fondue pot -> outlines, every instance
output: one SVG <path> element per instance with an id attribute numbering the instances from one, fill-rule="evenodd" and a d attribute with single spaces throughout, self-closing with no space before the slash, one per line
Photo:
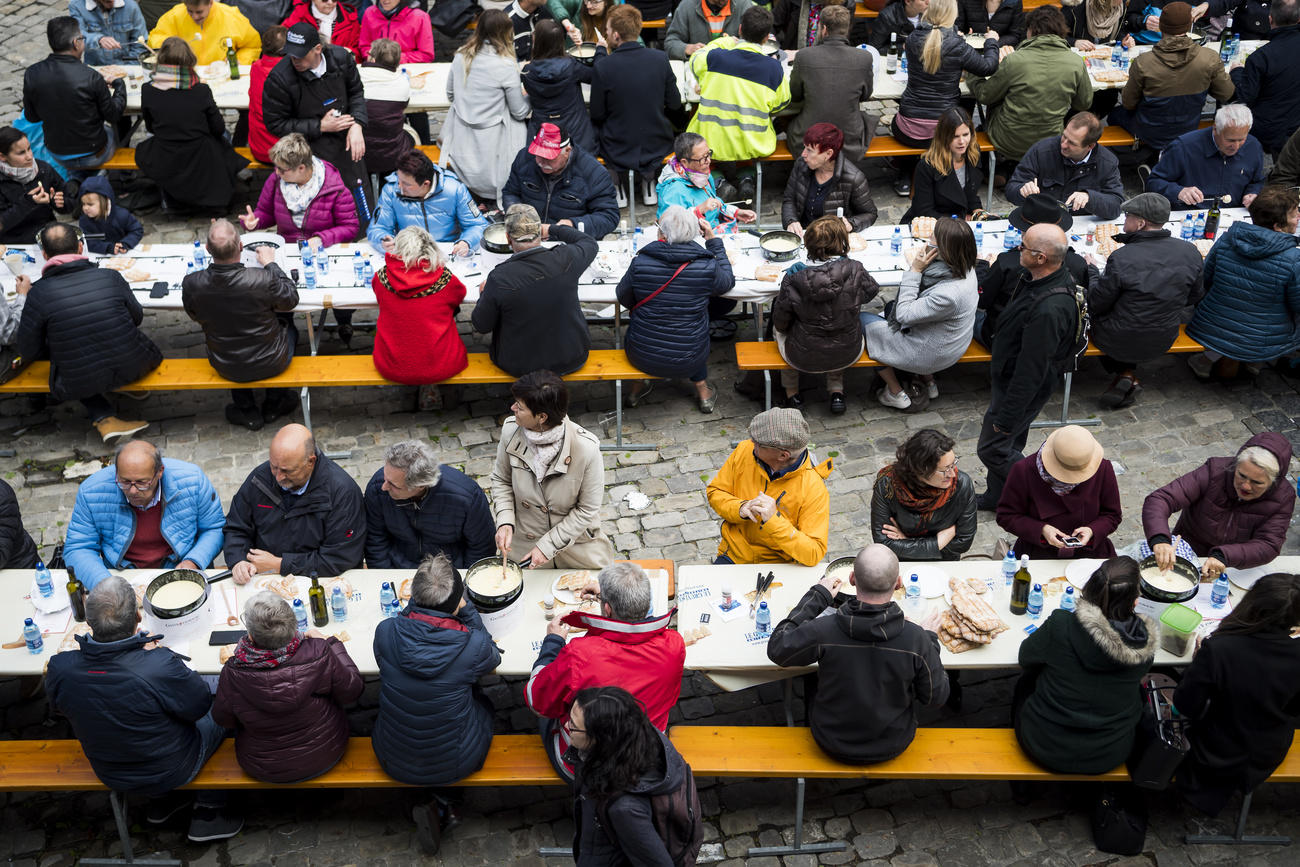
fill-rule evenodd
<path id="1" fill-rule="evenodd" d="M 856 591 L 846 578 L 834 597 L 833 604 L 837 607 L 852 599 L 856 599 Z M 851 572 L 857 556 L 848 556 L 838 558 L 829 562 L 823 574 L 823 578 L 835 571 L 847 567 Z"/>
<path id="2" fill-rule="evenodd" d="M 759 245 L 764 260 L 777 262 L 788 261 L 795 259 L 802 244 L 800 237 L 792 232 L 781 230 L 776 230 L 763 233 L 759 239 Z"/>
<path id="3" fill-rule="evenodd" d="M 509 255 L 513 252 L 508 242 L 505 223 L 489 223 L 484 230 L 481 241 L 482 248 L 488 252 L 498 254 Z"/>
<path id="4" fill-rule="evenodd" d="M 571 57 L 589 66 L 593 65 L 597 53 L 598 45 L 594 42 L 584 42 L 570 48 L 567 53 Z"/>
<path id="5" fill-rule="evenodd" d="M 1198 568 L 1190 561 L 1182 557 L 1176 557 L 1171 572 L 1190 581 L 1190 589 L 1176 592 L 1155 586 L 1144 578 L 1140 578 L 1140 590 L 1143 597 L 1159 603 L 1180 603 L 1191 599 L 1198 594 L 1200 583 L 1200 573 Z M 1139 562 L 1139 569 L 1143 570 L 1156 566 L 1155 555 L 1148 555 Z"/>
<path id="6" fill-rule="evenodd" d="M 509 634 L 519 623 L 525 610 L 523 600 L 523 570 L 519 562 L 509 559 L 505 559 L 505 575 L 517 579 L 516 583 L 503 593 L 489 594 L 481 593 L 474 589 L 475 578 L 486 576 L 498 577 L 502 574 L 503 564 L 502 556 L 495 556 L 477 560 L 465 572 L 465 594 L 479 612 L 485 627 L 494 639 L 500 639 Z"/>
<path id="7" fill-rule="evenodd" d="M 146 629 L 172 637 L 177 637 L 198 628 L 205 628 L 209 626 L 204 616 L 208 608 L 210 584 L 229 578 L 232 574 L 230 569 L 208 578 L 203 572 L 186 569 L 174 569 L 160 574 L 150 581 L 145 590 L 142 606 Z M 197 586 L 201 592 L 193 601 L 179 608 L 162 607 L 153 603 L 153 597 L 162 587 L 176 582 L 186 582 Z"/>

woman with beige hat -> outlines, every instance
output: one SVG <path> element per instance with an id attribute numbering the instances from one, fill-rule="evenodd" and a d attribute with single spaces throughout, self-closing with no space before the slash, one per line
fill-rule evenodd
<path id="1" fill-rule="evenodd" d="M 1108 536 L 1117 529 L 1122 517 L 1120 496 L 1113 466 L 1104 457 L 1104 449 L 1084 427 L 1069 425 L 1055 430 L 1035 454 L 1025 457 L 1013 466 L 998 504 L 996 515 L 998 525 L 1017 536 L 1014 548 L 1016 554 L 1038 559 L 1085 558 L 1106 558 L 1115 556 L 1115 548 Z"/>

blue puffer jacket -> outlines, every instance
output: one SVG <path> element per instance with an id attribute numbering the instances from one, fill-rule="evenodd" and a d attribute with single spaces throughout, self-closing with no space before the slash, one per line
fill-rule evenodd
<path id="1" fill-rule="evenodd" d="M 152 637 L 142 632 L 120 641 L 100 643 L 87 636 L 76 636 L 81 650 L 58 653 L 49 660 L 45 686 L 51 708 L 67 717 L 98 778 L 112 789 L 149 796 L 162 795 L 189 781 L 200 757 L 201 739 L 195 724 L 208 713 L 212 700 L 207 686 L 200 676 L 188 668 L 183 658 L 167 648 L 143 649 Z"/>
<path id="2" fill-rule="evenodd" d="M 129 211 L 117 204 L 114 192 L 106 177 L 95 176 L 88 179 L 81 186 L 79 196 L 96 193 L 104 197 L 110 205 L 107 218 L 91 219 L 83 214 L 79 218 L 79 226 L 86 240 L 86 245 L 91 252 L 99 254 L 111 254 L 115 252 L 115 245 L 120 242 L 128 251 L 138 245 L 144 236 L 141 222 Z"/>
<path id="3" fill-rule="evenodd" d="M 66 535 L 64 557 L 89 590 L 109 574 L 109 569 L 127 569 L 133 566 L 123 558 L 135 534 L 136 510 L 126 500 L 116 483 L 115 467 L 110 465 L 91 475 L 79 487 Z M 167 569 L 186 558 L 206 569 L 222 548 L 225 519 L 220 498 L 202 470 L 194 464 L 164 456 L 164 469 L 161 480 L 163 507 L 161 533 L 174 552 L 164 564 Z"/>
<path id="4" fill-rule="evenodd" d="M 475 561 L 492 555 L 495 550 L 495 524 L 486 495 L 475 481 L 453 467 L 443 465 L 439 482 L 417 503 L 414 499 L 396 500 L 383 490 L 383 469 L 377 470 L 366 487 L 364 499 L 367 514 L 366 561 L 370 569 L 416 569 L 425 556 L 445 553 L 457 569 L 466 569 Z"/>
<path id="5" fill-rule="evenodd" d="M 376 629 L 373 646 L 381 677 L 380 709 L 372 734 L 372 746 L 381 766 L 391 777 L 408 784 L 434 786 L 456 782 L 481 768 L 492 739 L 492 706 L 478 689 L 477 680 L 495 669 L 501 657 L 474 606 L 468 601 L 454 619 L 464 630 L 430 621 L 450 619 L 448 613 L 408 606 L 398 617 L 382 620 Z"/>
<path id="6" fill-rule="evenodd" d="M 1272 360 L 1300 348 L 1300 251 L 1296 236 L 1237 221 L 1214 245 L 1205 261 L 1204 278 L 1206 293 L 1187 328 L 1187 334 L 1209 349 L 1239 361 L 1260 362 Z"/>
<path id="7" fill-rule="evenodd" d="M 509 177 L 502 192 L 505 209 L 516 202 L 530 204 L 536 209 L 543 223 L 552 223 L 568 218 L 576 228 L 581 221 L 585 233 L 599 240 L 618 226 L 620 215 L 615 188 L 608 172 L 590 153 L 574 145 L 568 163 L 558 178 L 550 182 L 526 147 L 520 150 L 512 165 Z"/>
<path id="8" fill-rule="evenodd" d="M 706 365 L 710 348 L 707 307 L 711 297 L 724 294 L 734 286 L 734 276 L 721 238 L 706 241 L 707 250 L 692 242 L 674 244 L 658 241 L 646 245 L 632 261 L 617 288 L 618 301 L 629 310 L 630 323 L 625 344 L 629 359 L 641 370 L 651 375 L 677 378 L 692 377 Z M 671 279 L 670 283 L 652 300 L 633 313 L 632 308 Z M 684 263 L 690 263 L 674 279 L 673 274 Z"/>
<path id="9" fill-rule="evenodd" d="M 431 194 L 425 200 L 401 197 L 396 172 L 388 175 L 378 201 L 373 219 L 366 231 L 367 237 L 375 251 L 381 251 L 384 237 L 394 237 L 400 230 L 409 226 L 423 227 L 438 243 L 452 243 L 463 240 L 473 249 L 478 245 L 488 221 L 479 211 L 468 190 L 458 179 L 435 166 Z"/>

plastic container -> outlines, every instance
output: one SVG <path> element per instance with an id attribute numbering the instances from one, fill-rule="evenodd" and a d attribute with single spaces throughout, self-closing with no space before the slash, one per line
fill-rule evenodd
<path id="1" fill-rule="evenodd" d="M 306 608 L 301 599 L 295 598 L 292 604 L 292 608 L 295 616 L 297 630 L 301 633 L 306 631 L 309 627 L 309 623 Z"/>
<path id="2" fill-rule="evenodd" d="M 1203 617 L 1200 613 L 1189 607 L 1174 602 L 1166 607 L 1160 618 L 1160 642 L 1161 648 L 1172 655 L 1179 657 L 1185 656 L 1193 643 L 1194 637 Z"/>

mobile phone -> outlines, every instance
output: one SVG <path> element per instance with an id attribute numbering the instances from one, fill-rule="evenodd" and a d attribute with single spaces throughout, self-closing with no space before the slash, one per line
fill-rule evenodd
<path id="1" fill-rule="evenodd" d="M 169 291 L 169 286 L 167 282 L 163 281 L 158 281 L 153 284 L 150 293 L 150 298 L 161 298 L 166 296 Z"/>
<path id="2" fill-rule="evenodd" d="M 1075 536 L 1069 536 L 1062 539 L 1063 544 L 1067 547 L 1083 547 L 1083 542 Z"/>
<path id="3" fill-rule="evenodd" d="M 243 636 L 247 635 L 246 630 L 215 630 L 210 633 L 209 646 L 221 646 L 238 643 Z"/>

